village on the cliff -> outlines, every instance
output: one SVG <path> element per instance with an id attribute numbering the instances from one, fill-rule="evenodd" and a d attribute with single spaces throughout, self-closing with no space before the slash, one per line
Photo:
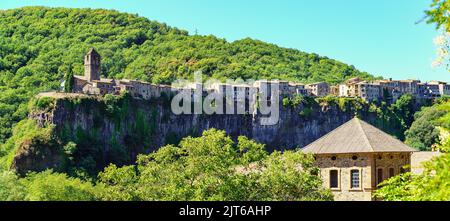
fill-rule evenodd
<path id="1" fill-rule="evenodd" d="M 368 102 L 379 101 L 384 101 L 388 103 L 393 103 L 400 97 L 405 94 L 411 94 L 417 98 L 426 99 L 430 99 L 446 95 L 450 95 L 450 85 L 445 82 L 440 81 L 422 82 L 418 80 L 378 80 L 371 82 L 362 80 L 357 77 L 349 80 L 342 84 L 335 86 L 331 86 L 325 82 L 321 82 L 310 84 L 304 84 L 278 80 L 269 81 L 265 80 L 260 80 L 256 81 L 252 84 L 238 84 L 216 83 L 204 88 L 205 91 L 212 91 L 220 95 L 227 95 L 231 94 L 232 98 L 236 100 L 242 94 L 248 99 L 252 91 L 257 93 L 263 88 L 278 88 L 279 95 L 283 97 L 291 97 L 296 95 L 300 95 L 318 97 L 324 97 L 330 95 L 341 97 L 358 97 Z M 133 97 L 145 99 L 157 98 L 164 94 L 169 94 L 176 90 L 191 90 L 193 94 L 200 83 L 194 83 L 188 84 L 183 88 L 177 88 L 167 85 L 158 85 L 136 80 L 121 79 L 120 80 L 101 78 L 101 57 L 94 49 L 90 49 L 85 58 L 85 71 L 84 76 L 74 76 L 73 92 L 91 95 L 119 94 L 125 91 L 129 92 Z"/>

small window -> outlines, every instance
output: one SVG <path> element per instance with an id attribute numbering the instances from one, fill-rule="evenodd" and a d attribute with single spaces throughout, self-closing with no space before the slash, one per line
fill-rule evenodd
<path id="1" fill-rule="evenodd" d="M 336 170 L 330 170 L 330 188 L 336 188 L 340 187 L 338 185 L 338 171 Z"/>
<path id="2" fill-rule="evenodd" d="M 353 160 L 357 160 L 359 158 L 355 155 L 353 156 L 352 157 Z"/>
<path id="3" fill-rule="evenodd" d="M 377 171 L 377 184 L 380 184 L 383 180 L 383 169 L 379 168 Z"/>
<path id="4" fill-rule="evenodd" d="M 360 171 L 358 170 L 351 170 L 351 188 L 360 188 Z"/>
<path id="5" fill-rule="evenodd" d="M 335 156 L 334 156 L 330 158 L 332 159 L 330 160 L 334 161 L 338 158 Z"/>
<path id="6" fill-rule="evenodd" d="M 394 168 L 389 168 L 389 178 L 396 176 L 395 175 L 395 173 Z"/>

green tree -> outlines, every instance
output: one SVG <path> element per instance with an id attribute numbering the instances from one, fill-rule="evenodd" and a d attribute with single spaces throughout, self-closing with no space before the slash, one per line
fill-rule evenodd
<path id="1" fill-rule="evenodd" d="M 394 108 L 395 113 L 399 116 L 403 116 L 402 120 L 406 125 L 410 125 L 414 120 L 415 107 L 416 101 L 413 95 L 409 94 L 404 94 L 406 95 L 403 95 L 394 103 L 392 107 Z"/>
<path id="2" fill-rule="evenodd" d="M 431 9 L 427 10 L 426 12 L 427 18 L 427 22 L 436 24 L 438 28 L 443 28 L 448 32 L 450 32 L 450 18 L 448 14 L 448 11 L 450 11 L 450 1 L 446 0 L 432 0 Z"/>
<path id="3" fill-rule="evenodd" d="M 26 179 L 22 180 L 27 189 L 27 194 L 25 199 L 32 201 L 89 201 L 98 200 L 97 196 L 99 191 L 94 187 L 91 183 L 80 180 L 81 179 L 67 177 L 67 175 L 63 174 L 52 173 L 51 171 L 45 171 L 47 172 L 29 174 Z"/>
<path id="4" fill-rule="evenodd" d="M 103 186 L 108 200 L 116 200 L 130 199 L 137 200 L 332 200 L 332 194 L 322 186 L 321 180 L 317 175 L 318 169 L 313 166 L 314 159 L 310 156 L 297 152 L 274 153 L 269 156 L 264 149 L 264 145 L 258 144 L 244 137 L 239 137 L 237 145 L 222 131 L 212 129 L 204 132 L 202 136 L 197 138 L 188 137 L 183 139 L 178 146 L 168 145 L 151 154 L 139 157 L 136 166 L 129 166 L 118 168 L 113 165 L 105 169 L 99 176 L 99 186 Z"/>
<path id="5" fill-rule="evenodd" d="M 74 82 L 74 75 L 72 69 L 72 67 L 69 67 L 67 72 L 64 77 L 64 91 L 68 93 L 73 92 Z"/>
<path id="6" fill-rule="evenodd" d="M 19 182 L 19 179 L 17 175 L 13 172 L 9 171 L 1 171 L 0 169 L 0 201 L 18 201 L 25 200 L 26 192 L 26 188 L 23 184 Z"/>
<path id="7" fill-rule="evenodd" d="M 443 107 L 447 105 L 437 105 L 425 108 L 421 111 L 415 114 L 415 120 L 412 124 L 410 128 L 405 132 L 406 138 L 405 142 L 412 147 L 422 151 L 431 150 L 432 145 L 439 142 L 439 135 L 440 133 L 438 128 L 439 124 L 438 119 L 444 116 L 449 111 Z"/>

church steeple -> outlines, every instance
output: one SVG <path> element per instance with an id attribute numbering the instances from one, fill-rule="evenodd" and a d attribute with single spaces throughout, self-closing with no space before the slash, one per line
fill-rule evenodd
<path id="1" fill-rule="evenodd" d="M 87 54 L 86 53 L 84 62 L 85 68 L 85 75 L 86 79 L 90 82 L 96 80 L 100 80 L 101 64 L 101 57 L 97 51 L 93 48 L 91 48 Z"/>

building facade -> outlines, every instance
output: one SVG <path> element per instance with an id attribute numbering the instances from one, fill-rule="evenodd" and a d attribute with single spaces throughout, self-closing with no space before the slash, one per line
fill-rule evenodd
<path id="1" fill-rule="evenodd" d="M 311 95 L 319 97 L 324 97 L 330 94 L 330 88 L 328 84 L 324 82 L 317 82 L 319 83 L 315 83 L 306 85 L 306 89 L 310 90 Z"/>

